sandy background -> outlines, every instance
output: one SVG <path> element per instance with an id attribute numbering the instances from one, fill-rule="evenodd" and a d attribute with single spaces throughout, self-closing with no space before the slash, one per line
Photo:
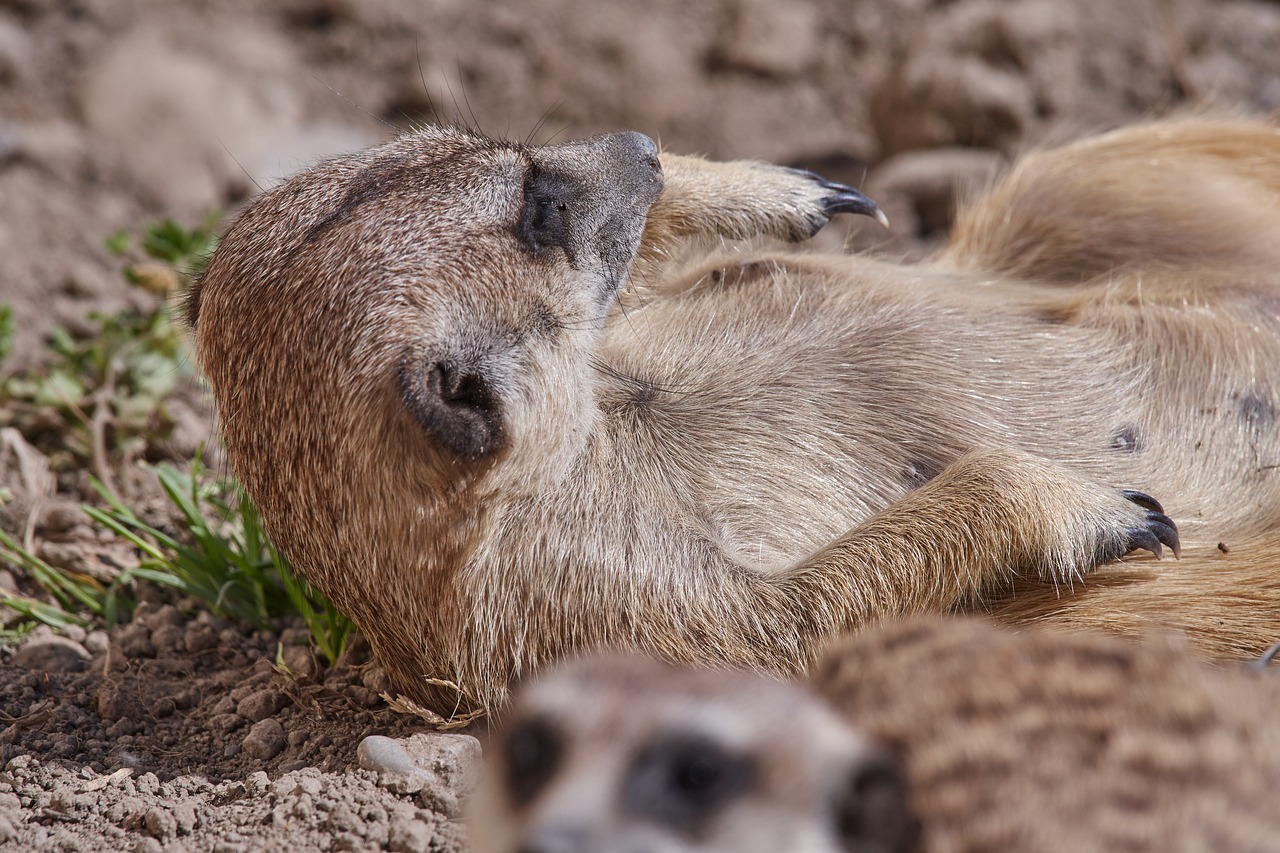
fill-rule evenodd
<path id="1" fill-rule="evenodd" d="M 212 210 L 233 211 L 256 187 L 325 155 L 367 144 L 432 116 L 432 108 L 495 133 L 543 141 L 624 128 L 641 129 L 674 150 L 811 165 L 879 193 L 895 218 L 895 233 L 882 248 L 896 252 L 937 231 L 949 221 L 949 184 L 983 177 L 1022 147 L 1207 101 L 1263 113 L 1280 107 L 1280 10 L 1275 3 L 1178 0 L 954 0 L 689 0 L 469 2 L 465 0 L 185 0 L 3 0 L 0 7 L 0 294 L 20 315 L 17 365 L 37 356 L 51 323 L 76 324 L 91 307 L 114 309 L 142 296 L 128 289 L 101 243 L 107 234 L 165 214 L 194 225 Z"/>

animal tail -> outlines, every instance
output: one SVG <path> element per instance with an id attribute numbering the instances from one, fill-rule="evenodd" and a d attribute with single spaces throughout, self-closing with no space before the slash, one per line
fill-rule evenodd
<path id="1" fill-rule="evenodd" d="M 936 260 L 940 265 L 1053 283 L 1079 284 L 1126 269 L 1198 267 L 1274 269 L 1280 264 L 1280 127 L 1264 121 L 1200 117 L 1137 125 L 1062 147 L 1029 153 L 984 197 L 959 213 L 949 244 Z"/>
<path id="2" fill-rule="evenodd" d="M 1179 633 L 1204 656 L 1226 660 L 1256 659 L 1280 639 L 1280 530 L 1274 529 L 1259 539 L 1184 547 L 1181 560 L 1163 559 L 1156 572 L 1154 560 L 1148 557 L 1129 559 L 1097 570 L 1068 588 L 1021 581 L 1005 595 L 985 600 L 980 609 L 1001 620 L 1016 623 L 1055 623 L 1086 630 L 1101 630 L 1135 637 L 1160 632 Z"/>

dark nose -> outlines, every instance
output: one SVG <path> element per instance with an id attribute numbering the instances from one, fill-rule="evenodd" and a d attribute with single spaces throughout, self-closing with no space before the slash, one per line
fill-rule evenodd
<path id="1" fill-rule="evenodd" d="M 602 146 L 603 159 L 608 163 L 617 190 L 627 186 L 635 191 L 645 204 L 652 203 L 663 189 L 664 179 L 656 143 L 646 135 L 635 131 L 628 131 L 597 138 Z"/>
<path id="2" fill-rule="evenodd" d="M 650 204 L 663 188 L 663 176 L 657 146 L 651 138 L 639 132 L 629 131 L 597 136 L 536 150 L 535 161 L 546 171 L 558 172 L 563 178 L 580 184 L 576 191 L 590 194 L 594 189 L 619 199 L 626 198 L 629 204 L 636 195 Z"/>
<path id="3" fill-rule="evenodd" d="M 658 155 L 658 148 L 655 142 L 647 135 L 634 131 L 623 132 L 610 136 L 611 143 L 619 148 L 621 153 L 647 166 L 656 172 L 661 173 L 661 167 Z"/>

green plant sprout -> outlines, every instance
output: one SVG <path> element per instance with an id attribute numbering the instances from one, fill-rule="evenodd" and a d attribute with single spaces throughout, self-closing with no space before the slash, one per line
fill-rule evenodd
<path id="1" fill-rule="evenodd" d="M 278 617 L 300 616 L 309 629 L 314 646 L 331 665 L 341 656 L 354 632 L 354 624 L 318 591 L 296 576 L 270 540 L 251 501 L 230 478 L 212 476 L 198 454 L 186 472 L 166 463 L 150 467 L 176 511 L 177 529 L 169 531 L 146 521 L 123 500 L 114 484 L 113 467 L 146 457 L 149 444 L 166 437 L 173 425 L 164 412 L 164 401 L 193 370 L 180 330 L 163 305 L 150 312 L 91 314 L 87 334 L 54 329 L 50 343 L 52 357 L 44 368 L 11 375 L 0 384 L 0 415 L 50 458 L 54 471 L 93 468 L 92 483 L 103 505 L 82 507 L 93 521 L 134 545 L 143 558 L 106 584 L 90 576 L 54 567 L 0 530 L 0 558 L 23 570 L 47 596 L 47 601 L 0 589 L 0 603 L 28 621 L 0 630 L 0 641 L 17 639 L 38 622 L 56 628 L 100 623 L 110 628 L 133 609 L 135 583 L 143 580 L 168 586 L 201 600 L 212 612 L 264 630 Z M 125 268 L 126 279 L 150 291 L 167 295 L 181 291 L 203 267 L 216 244 L 216 215 L 191 231 L 169 219 L 147 226 L 137 247 L 144 259 Z M 0 305 L 0 362 L 13 346 L 13 317 L 9 307 Z M 105 240 L 107 250 L 121 257 L 135 254 L 132 237 L 123 230 Z M 0 490 L 0 504 L 12 498 L 8 490 Z"/>
<path id="2" fill-rule="evenodd" d="M 95 484 L 107 507 L 83 507 L 90 517 L 137 547 L 145 556 L 140 565 L 149 580 L 160 574 L 166 583 L 205 602 L 210 611 L 265 630 L 277 616 L 301 615 L 319 652 L 332 664 L 341 656 L 355 625 L 321 594 L 297 576 L 266 535 L 257 512 L 249 498 L 229 478 L 211 478 L 198 456 L 186 473 L 164 463 L 154 469 L 161 486 L 179 514 L 186 542 L 142 521 L 135 512 L 99 484 Z"/>

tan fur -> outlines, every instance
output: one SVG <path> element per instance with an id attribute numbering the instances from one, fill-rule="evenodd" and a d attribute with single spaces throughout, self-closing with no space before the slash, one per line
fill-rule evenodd
<path id="1" fill-rule="evenodd" d="M 918 825 L 908 806 L 901 763 L 857 733 L 814 697 L 801 690 L 744 673 L 679 670 L 641 658 L 604 656 L 571 663 L 524 686 L 486 747 L 487 760 L 480 788 L 470 805 L 472 849 L 477 853 L 550 851 L 651 853 L 704 850 L 774 853 L 905 853 L 913 847 Z"/>
<path id="2" fill-rule="evenodd" d="M 744 674 L 669 671 L 645 661 L 608 659 L 568 664 L 520 689 L 487 751 L 489 770 L 473 816 L 478 851 L 800 851 L 982 853 L 1106 851 L 1255 853 L 1280 850 L 1280 812 L 1274 805 L 1280 779 L 1280 679 L 1271 673 L 1205 666 L 1184 644 L 1167 637 L 1128 643 L 1097 632 L 1000 628 L 978 620 L 922 617 L 863 632 L 830 648 L 813 671 L 809 690 L 763 682 Z M 748 767 L 747 773 L 693 823 L 667 821 L 672 800 L 696 799 L 673 783 L 637 785 L 655 755 L 705 756 L 713 768 Z M 847 729 L 833 723 L 813 692 L 834 706 Z M 665 781 L 680 777 L 668 759 Z M 703 744 L 677 752 L 667 744 Z M 901 761 L 901 778 L 888 754 Z"/>
<path id="3" fill-rule="evenodd" d="M 1131 645 L 1106 636 L 1043 630 L 1011 631 L 973 620 L 919 619 L 867 632 L 833 649 L 816 670 L 811 685 L 862 732 L 894 748 L 906 761 L 911 801 L 921 821 L 923 851 L 967 851 L 1280 851 L 1280 812 L 1274 805 L 1280 779 L 1280 726 L 1276 725 L 1280 680 L 1274 674 L 1201 665 L 1181 643 L 1151 638 Z"/>
<path id="4" fill-rule="evenodd" d="M 976 606 L 1012 621 L 1050 619 L 1139 631 L 1152 623 L 1183 630 L 1210 655 L 1255 654 L 1280 635 L 1280 574 L 1274 561 L 1280 502 L 1280 258 L 1280 134 L 1264 124 L 1196 121 L 1139 127 L 1032 157 L 962 218 L 951 247 L 927 266 L 779 251 L 720 251 L 677 262 L 676 241 L 688 235 L 804 237 L 826 220 L 830 190 L 813 176 L 760 164 L 719 164 L 662 154 L 663 192 L 651 150 L 630 135 L 533 150 L 455 130 L 429 129 L 297 176 L 256 201 L 229 230 L 192 301 L 199 355 L 219 403 L 228 458 L 293 564 L 359 622 L 401 691 L 442 708 L 501 703 L 509 680 L 575 650 L 608 647 L 640 650 L 675 661 L 745 665 L 776 673 L 800 673 L 831 636 L 884 618 Z M 575 252 L 531 248 L 518 239 L 534 174 L 566 176 Z M 1118 488 L 1155 494 L 1183 532 L 1182 561 L 1094 564 L 1133 545 L 1148 516 Z M 636 251 L 635 291 L 618 304 L 608 299 Z M 452 434 L 409 404 L 467 415 Z M 422 395 L 423 376 L 462 383 L 451 397 Z M 456 685 L 437 693 L 426 678 Z"/>

